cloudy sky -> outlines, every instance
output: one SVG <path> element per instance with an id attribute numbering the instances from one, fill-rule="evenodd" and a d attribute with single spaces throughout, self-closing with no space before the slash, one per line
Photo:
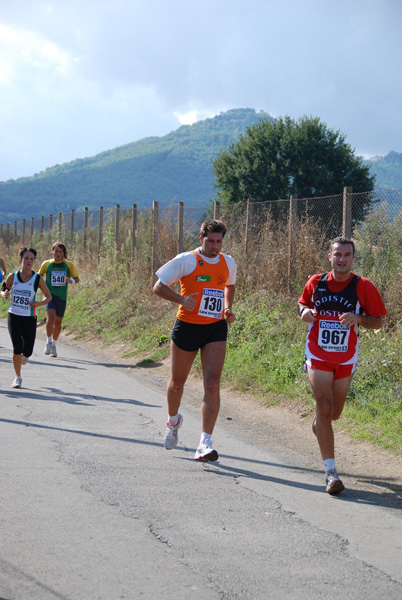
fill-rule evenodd
<path id="1" fill-rule="evenodd" d="M 402 0 L 37 0 L 5 0 L 0 10 L 0 181 L 32 175 L 54 165 L 89 156 L 150 136 L 163 136 L 180 126 L 234 108 L 260 108 L 274 116 L 317 116 L 331 128 L 341 131 L 358 154 L 366 156 L 384 155 L 393 150 L 402 153 L 402 106 L 401 49 Z"/>

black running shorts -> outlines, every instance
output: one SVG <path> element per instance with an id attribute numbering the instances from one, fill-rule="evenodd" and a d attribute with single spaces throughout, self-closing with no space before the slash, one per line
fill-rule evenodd
<path id="1" fill-rule="evenodd" d="M 187 323 L 176 319 L 172 332 L 172 340 L 180 349 L 191 352 L 198 350 L 207 344 L 214 342 L 225 341 L 227 340 L 227 329 L 228 329 L 226 320 L 222 320 L 209 324 L 204 325 Z"/>
<path id="2" fill-rule="evenodd" d="M 45 306 L 45 310 L 54 309 L 56 312 L 56 316 L 59 317 L 63 317 L 66 309 L 66 306 L 67 302 L 58 297 L 54 295 L 52 295 L 52 300 Z"/>

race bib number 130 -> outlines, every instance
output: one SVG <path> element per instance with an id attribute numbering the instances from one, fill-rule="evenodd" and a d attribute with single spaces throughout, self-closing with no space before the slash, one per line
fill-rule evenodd
<path id="1" fill-rule="evenodd" d="M 206 317 L 213 319 L 221 319 L 223 314 L 224 292 L 223 290 L 211 289 L 204 289 L 198 313 L 198 315 Z"/>
<path id="2" fill-rule="evenodd" d="M 344 325 L 337 321 L 330 321 L 320 320 L 319 325 L 318 345 L 324 350 L 328 352 L 346 352 L 348 349 L 348 344 L 350 332 L 350 328 L 348 326 Z"/>

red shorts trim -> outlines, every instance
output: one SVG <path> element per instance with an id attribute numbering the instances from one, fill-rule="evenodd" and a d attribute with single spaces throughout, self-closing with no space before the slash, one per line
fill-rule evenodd
<path id="1" fill-rule="evenodd" d="M 353 374 L 356 369 L 356 363 L 350 364 L 339 364 L 323 361 L 312 359 L 307 359 L 306 363 L 310 368 L 323 371 L 330 372 L 334 373 L 334 380 L 346 378 Z"/>

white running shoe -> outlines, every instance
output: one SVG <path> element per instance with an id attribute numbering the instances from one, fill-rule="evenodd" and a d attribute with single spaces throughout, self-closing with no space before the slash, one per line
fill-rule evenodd
<path id="1" fill-rule="evenodd" d="M 217 461 L 219 457 L 217 451 L 212 449 L 212 442 L 202 442 L 198 447 L 195 453 L 194 460 L 201 462 Z"/>
<path id="2" fill-rule="evenodd" d="M 22 355 L 21 362 L 22 365 L 26 365 L 29 359 L 30 358 L 24 355 Z"/>
<path id="3" fill-rule="evenodd" d="M 44 353 L 45 355 L 49 355 L 51 354 L 51 350 L 52 344 L 51 342 L 47 342 L 45 346 Z"/>
<path id="4" fill-rule="evenodd" d="M 326 476 L 326 492 L 331 495 L 335 495 L 341 493 L 345 488 L 343 482 L 339 478 L 338 474 L 335 468 L 327 473 Z"/>
<path id="5" fill-rule="evenodd" d="M 55 345 L 54 341 L 51 345 L 51 348 L 50 353 L 52 357 L 57 357 L 56 343 Z"/>
<path id="6" fill-rule="evenodd" d="M 171 450 L 175 448 L 178 442 L 178 429 L 182 426 L 183 420 L 183 416 L 180 414 L 178 414 L 179 419 L 176 425 L 174 426 L 167 423 L 167 427 L 165 433 L 164 441 L 164 445 L 167 450 Z"/>
<path id="7" fill-rule="evenodd" d="M 13 382 L 11 387 L 14 388 L 21 388 L 22 382 L 22 377 L 20 376 L 16 376 Z"/>

